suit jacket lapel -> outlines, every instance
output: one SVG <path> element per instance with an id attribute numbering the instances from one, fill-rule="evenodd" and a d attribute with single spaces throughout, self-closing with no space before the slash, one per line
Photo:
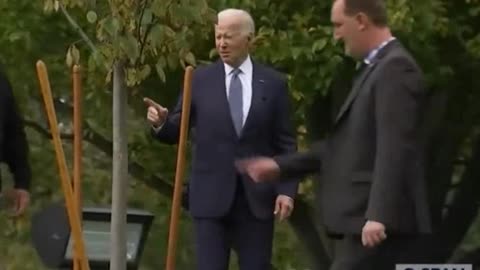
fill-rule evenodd
<path id="1" fill-rule="evenodd" d="M 401 45 L 397 40 L 394 40 L 389 43 L 382 49 L 378 53 L 374 58 L 370 64 L 362 70 L 361 74 L 355 79 L 352 89 L 346 100 L 340 109 L 334 122 L 336 125 L 345 114 L 348 110 L 357 96 L 369 74 L 374 70 L 377 64 L 387 53 Z"/>
<path id="2" fill-rule="evenodd" d="M 265 80 L 261 72 L 256 64 L 252 62 L 253 66 L 252 75 L 252 96 L 250 108 L 247 117 L 246 115 L 246 120 L 242 130 L 242 135 L 246 129 L 251 125 L 258 110 L 261 106 L 261 104 L 265 98 L 264 85 L 265 87 Z"/>
<path id="3" fill-rule="evenodd" d="M 361 72 L 357 78 L 355 79 L 353 84 L 352 89 L 347 98 L 340 109 L 335 120 L 336 124 L 348 110 L 361 89 L 363 84 L 368 77 L 368 76 L 374 68 L 375 64 L 375 62 L 363 68 Z"/>

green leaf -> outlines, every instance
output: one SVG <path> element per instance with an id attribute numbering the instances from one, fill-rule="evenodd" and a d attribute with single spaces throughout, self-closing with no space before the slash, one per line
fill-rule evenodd
<path id="1" fill-rule="evenodd" d="M 53 11 L 54 9 L 54 1 L 52 0 L 45 0 L 43 8 L 45 13 L 49 13 Z"/>
<path id="2" fill-rule="evenodd" d="M 477 6 L 477 7 L 469 9 L 469 12 L 470 16 L 475 17 L 479 15 L 480 13 L 480 6 Z"/>
<path id="3" fill-rule="evenodd" d="M 293 47 L 291 50 L 291 53 L 294 60 L 296 60 L 300 54 L 301 52 L 301 48 L 297 47 Z"/>
<path id="4" fill-rule="evenodd" d="M 164 32 L 165 30 L 165 35 L 170 38 L 171 38 L 175 37 L 176 33 L 172 28 L 166 25 L 164 25 L 163 28 Z"/>
<path id="5" fill-rule="evenodd" d="M 216 49 L 214 48 L 210 50 L 209 54 L 209 58 L 212 59 L 217 56 L 218 56 L 218 53 Z"/>
<path id="6" fill-rule="evenodd" d="M 140 75 L 139 73 L 141 79 L 143 80 L 149 76 L 151 72 L 151 68 L 150 65 L 145 65 L 145 67 L 144 65 L 140 71 Z"/>
<path id="7" fill-rule="evenodd" d="M 135 62 L 138 57 L 139 57 L 139 48 L 138 43 L 134 36 L 130 33 L 126 33 L 128 34 L 120 39 L 120 48 L 122 48 L 123 52 L 127 55 L 131 62 L 131 63 Z"/>
<path id="8" fill-rule="evenodd" d="M 136 85 L 139 80 L 137 72 L 137 70 L 133 68 L 127 68 L 126 71 L 126 82 L 127 86 L 131 87 L 132 86 Z"/>
<path id="9" fill-rule="evenodd" d="M 97 65 L 94 55 L 93 54 L 88 58 L 87 67 L 89 71 L 89 72 L 93 72 L 96 69 Z"/>
<path id="10" fill-rule="evenodd" d="M 148 36 L 148 40 L 149 40 L 151 44 L 158 48 L 159 47 L 161 46 L 163 35 L 164 31 L 162 26 L 160 25 L 156 25 L 154 26 L 153 26 Z"/>
<path id="11" fill-rule="evenodd" d="M 151 23 L 153 18 L 153 13 L 151 9 L 147 8 L 148 9 L 145 9 L 142 19 L 141 24 L 143 25 L 147 25 Z"/>
<path id="12" fill-rule="evenodd" d="M 185 61 L 189 64 L 193 66 L 196 66 L 196 61 L 195 57 L 192 52 L 188 52 L 185 57 Z"/>
<path id="13" fill-rule="evenodd" d="M 297 101 L 298 101 L 303 98 L 301 97 L 303 96 L 301 92 L 299 91 L 292 91 L 291 94 L 293 98 Z"/>
<path id="14" fill-rule="evenodd" d="M 107 17 L 103 23 L 103 29 L 112 37 L 116 37 L 118 34 L 121 28 L 121 27 L 120 23 L 118 19 L 113 17 Z"/>
<path id="15" fill-rule="evenodd" d="M 179 63 L 179 61 L 178 56 L 172 53 L 170 53 L 167 57 L 167 61 L 169 68 L 173 70 L 177 68 Z"/>
<path id="16" fill-rule="evenodd" d="M 165 56 L 162 55 L 159 57 L 158 64 L 160 64 L 161 67 L 164 68 L 167 66 L 167 61 L 165 57 Z"/>
<path id="17" fill-rule="evenodd" d="M 100 66 L 105 63 L 102 62 L 103 58 L 100 52 L 98 51 L 96 52 L 95 52 L 91 54 L 92 58 L 96 64 L 98 66 Z M 113 59 L 107 59 L 111 61 Z"/>
<path id="18" fill-rule="evenodd" d="M 20 32 L 14 32 L 9 34 L 8 38 L 10 42 L 14 42 L 21 39 L 23 37 L 24 33 Z"/>
<path id="19" fill-rule="evenodd" d="M 165 18 L 167 13 L 167 9 L 165 7 L 165 1 L 163 0 L 156 0 L 152 3 L 151 8 L 153 14 L 154 14 L 161 19 L 163 19 Z"/>
<path id="20" fill-rule="evenodd" d="M 314 53 L 320 51 L 321 51 L 326 47 L 327 43 L 327 39 L 326 38 L 315 41 L 312 47 L 312 53 Z"/>

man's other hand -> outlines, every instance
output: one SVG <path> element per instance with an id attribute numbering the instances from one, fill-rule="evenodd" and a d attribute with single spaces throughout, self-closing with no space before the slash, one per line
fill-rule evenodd
<path id="1" fill-rule="evenodd" d="M 364 226 L 362 230 L 362 244 L 366 247 L 372 248 L 378 245 L 383 241 L 385 240 L 387 236 L 385 232 L 385 226 L 381 223 L 373 221 L 367 221 Z"/>
<path id="2" fill-rule="evenodd" d="M 7 209 L 12 216 L 17 217 L 23 215 L 29 205 L 30 201 L 30 194 L 27 190 L 21 189 L 15 189 L 4 192 L 5 199 L 7 200 Z"/>
<path id="3" fill-rule="evenodd" d="M 155 102 L 151 99 L 146 97 L 145 99 L 144 97 L 144 102 L 148 109 L 147 110 L 147 119 L 152 126 L 157 127 L 161 126 L 166 120 L 168 114 L 168 110 L 166 108 Z"/>
<path id="4" fill-rule="evenodd" d="M 294 208 L 294 200 L 290 197 L 286 195 L 278 195 L 276 199 L 275 206 L 274 214 L 278 217 L 280 221 L 282 221 L 288 218 L 291 214 Z"/>
<path id="5" fill-rule="evenodd" d="M 270 181 L 274 180 L 279 177 L 280 169 L 277 163 L 271 158 L 262 157 L 252 158 L 240 160 L 235 163 L 240 173 L 244 173 L 250 176 L 254 182 L 259 182 Z"/>

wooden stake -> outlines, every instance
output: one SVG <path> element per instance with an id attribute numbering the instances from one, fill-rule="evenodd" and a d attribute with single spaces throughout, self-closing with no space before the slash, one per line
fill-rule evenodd
<path id="1" fill-rule="evenodd" d="M 37 73 L 39 81 L 50 128 L 57 159 L 57 163 L 60 174 L 60 177 L 62 189 L 65 199 L 68 217 L 74 242 L 78 247 L 78 251 L 80 255 L 82 270 L 90 270 L 83 240 L 81 225 L 79 219 L 78 207 L 73 197 L 72 182 L 71 182 L 60 136 L 58 128 L 58 124 L 55 112 L 51 90 L 47 69 L 43 61 L 39 60 L 36 64 Z"/>
<path id="2" fill-rule="evenodd" d="M 168 248 L 167 252 L 166 265 L 166 270 L 174 270 L 175 268 L 176 249 L 178 236 L 178 222 L 180 214 L 182 193 L 182 180 L 184 175 L 186 142 L 188 135 L 189 120 L 190 116 L 191 92 L 191 88 L 193 71 L 193 67 L 188 66 L 185 71 L 182 104 L 182 109 L 180 127 L 180 136 L 178 144 L 177 163 L 173 198 L 169 231 Z"/>
<path id="3" fill-rule="evenodd" d="M 82 183 L 81 179 L 82 171 L 82 96 L 81 73 L 81 69 L 79 65 L 74 65 L 73 70 L 73 114 L 74 136 L 74 146 L 73 169 L 73 183 L 74 199 L 78 207 L 80 224 L 82 222 Z M 74 245 L 74 270 L 83 270 L 81 267 L 80 253 L 76 243 Z"/>

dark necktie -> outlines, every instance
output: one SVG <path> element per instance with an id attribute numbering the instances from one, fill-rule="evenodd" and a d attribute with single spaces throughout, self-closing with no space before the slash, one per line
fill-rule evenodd
<path id="1" fill-rule="evenodd" d="M 243 100 L 242 85 L 239 76 L 238 76 L 241 71 L 240 69 L 235 69 L 231 72 L 232 76 L 229 89 L 229 97 L 228 99 L 230 107 L 230 111 L 232 119 L 237 135 L 240 135 L 242 129 L 243 123 Z"/>

